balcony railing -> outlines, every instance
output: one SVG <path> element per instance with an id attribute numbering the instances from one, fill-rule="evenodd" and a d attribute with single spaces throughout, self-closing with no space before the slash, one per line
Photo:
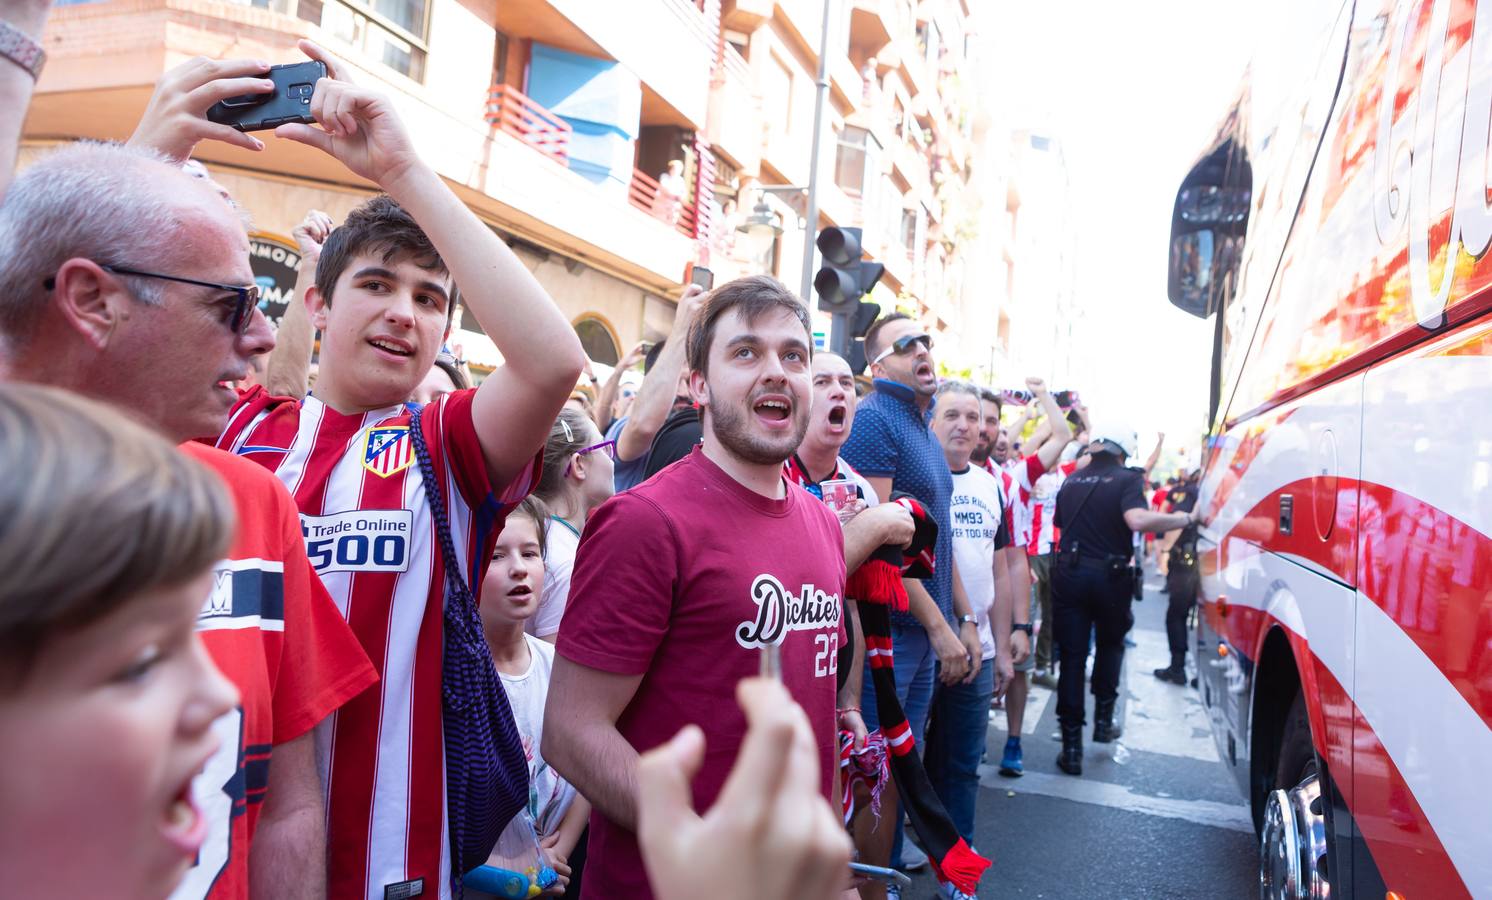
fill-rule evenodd
<path id="1" fill-rule="evenodd" d="M 511 85 L 494 83 L 489 94 L 486 116 L 488 124 L 513 136 L 563 165 L 568 165 L 568 150 L 572 128 L 569 123 L 530 99 Z"/>
<path id="2" fill-rule="evenodd" d="M 629 186 L 628 197 L 632 205 L 673 227 L 683 235 L 692 239 L 697 236 L 695 211 L 688 195 L 675 197 L 660 189 L 659 182 L 640 170 L 635 169 Z"/>

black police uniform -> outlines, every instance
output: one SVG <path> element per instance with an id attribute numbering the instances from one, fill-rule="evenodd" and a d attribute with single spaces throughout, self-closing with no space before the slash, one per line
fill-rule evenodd
<path id="1" fill-rule="evenodd" d="M 1090 633 L 1096 631 L 1096 655 L 1091 690 L 1095 697 L 1095 741 L 1109 741 L 1118 734 L 1111 724 L 1124 652 L 1124 637 L 1134 622 L 1130 607 L 1134 589 L 1133 532 L 1123 520 L 1126 510 L 1148 508 L 1144 495 L 1144 475 L 1123 466 L 1113 453 L 1096 453 L 1088 466 L 1068 477 L 1057 495 L 1055 523 L 1061 531 L 1060 548 L 1052 569 L 1053 631 L 1059 648 L 1060 665 L 1057 712 L 1063 735 L 1062 768 L 1080 774 L 1082 730 L 1084 722 L 1083 686 Z"/>
<path id="2" fill-rule="evenodd" d="M 1200 584 L 1196 547 L 1198 535 L 1196 525 L 1184 528 L 1168 552 L 1166 583 L 1165 587 L 1168 598 L 1166 625 L 1171 661 L 1169 666 L 1154 671 L 1155 677 L 1178 684 L 1185 684 L 1185 662 L 1187 640 L 1186 621 L 1195 603 Z M 1199 490 L 1196 482 L 1189 478 L 1169 492 L 1168 499 L 1173 511 L 1192 513 L 1198 500 Z"/>

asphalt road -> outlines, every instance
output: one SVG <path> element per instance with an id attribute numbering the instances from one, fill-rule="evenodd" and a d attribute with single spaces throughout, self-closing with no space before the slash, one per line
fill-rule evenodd
<path id="1" fill-rule="evenodd" d="M 1082 898 L 1257 898 L 1256 844 L 1248 812 L 1234 782 L 1219 762 L 1204 712 L 1193 690 L 1157 681 L 1151 671 L 1169 661 L 1164 629 L 1165 596 L 1156 592 L 1158 577 L 1150 576 L 1145 601 L 1136 605 L 1135 647 L 1127 651 L 1119 711 L 1125 735 L 1113 745 L 1091 744 L 1091 705 L 1085 735 L 1084 775 L 1078 779 L 1057 770 L 1055 696 L 1033 684 L 1023 731 L 1025 776 L 1015 779 L 1002 778 L 996 771 L 1007 733 L 1003 711 L 993 711 L 977 812 L 975 847 L 993 853 L 995 862 L 981 883 L 979 897 Z M 904 895 L 908 900 L 937 897 L 935 879 L 924 870 Z"/>

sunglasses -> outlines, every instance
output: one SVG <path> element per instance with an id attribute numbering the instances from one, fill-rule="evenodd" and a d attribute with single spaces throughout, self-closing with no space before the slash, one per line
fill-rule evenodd
<path id="1" fill-rule="evenodd" d="M 238 335 L 245 334 L 252 320 L 252 315 L 259 302 L 260 290 L 258 284 L 245 286 L 211 282 L 132 269 L 124 267 L 100 264 L 100 268 L 117 275 L 151 278 L 209 288 L 235 294 L 231 302 L 224 298 L 224 303 L 232 302 L 232 310 L 228 324 L 229 330 Z M 55 277 L 48 277 L 44 283 L 44 288 L 49 291 L 55 289 Z"/>
<path id="2" fill-rule="evenodd" d="M 932 350 L 933 342 L 931 336 L 925 333 L 904 336 L 895 340 L 875 358 L 870 363 L 877 364 L 893 354 L 902 355 L 908 353 L 914 344 L 922 343 L 923 349 L 928 351 Z"/>

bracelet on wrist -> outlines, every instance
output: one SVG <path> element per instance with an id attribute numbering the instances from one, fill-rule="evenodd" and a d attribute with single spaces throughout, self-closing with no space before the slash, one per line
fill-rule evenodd
<path id="1" fill-rule="evenodd" d="M 838 716 L 842 716 L 850 712 L 858 713 L 862 712 L 861 707 L 844 707 L 836 710 Z"/>
<path id="2" fill-rule="evenodd" d="M 10 23 L 0 19 L 0 57 L 17 66 L 30 75 L 34 82 L 38 78 L 45 63 L 47 55 L 38 41 Z"/>

